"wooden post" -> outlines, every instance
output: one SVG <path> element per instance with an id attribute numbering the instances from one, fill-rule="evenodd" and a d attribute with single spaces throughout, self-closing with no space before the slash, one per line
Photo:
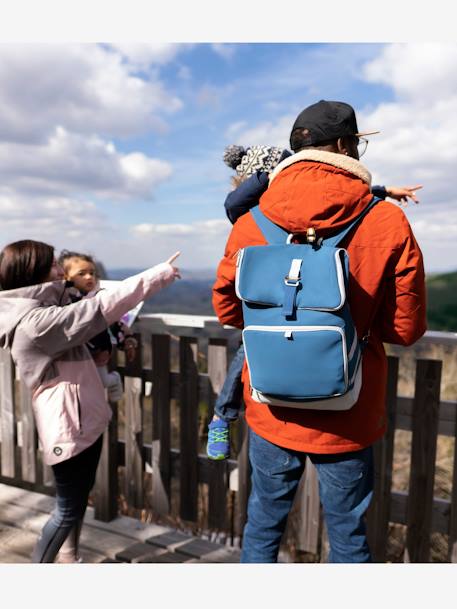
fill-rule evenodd
<path id="1" fill-rule="evenodd" d="M 417 365 L 412 427 L 411 468 L 407 512 L 407 535 L 405 557 L 405 562 L 416 562 L 425 563 L 429 561 L 430 539 L 434 485 L 435 463 L 439 412 L 440 386 L 442 362 L 438 360 L 418 360 Z"/>
<path id="2" fill-rule="evenodd" d="M 22 480 L 32 483 L 37 483 L 37 436 L 32 407 L 31 390 L 20 380 L 20 397 L 21 411 L 22 433 L 21 465 L 22 475 Z"/>
<path id="3" fill-rule="evenodd" d="M 196 522 L 198 517 L 198 390 L 197 345 L 194 338 L 188 337 L 180 337 L 180 401 L 180 517 L 185 520 Z"/>
<path id="4" fill-rule="evenodd" d="M 159 515 L 169 514 L 170 509 L 170 496 L 171 462 L 170 452 L 171 444 L 170 403 L 170 336 L 166 334 L 152 336 L 152 391 L 153 403 L 152 418 L 153 422 L 152 439 L 152 507 Z"/>
<path id="5" fill-rule="evenodd" d="M 448 553 L 448 558 L 451 563 L 457 563 L 457 420 L 456 418 L 454 436 L 455 440 L 454 445 L 453 473 L 450 518 L 449 530 Z"/>
<path id="6" fill-rule="evenodd" d="M 128 505 L 137 508 L 143 508 L 143 467 L 142 409 L 142 394 L 143 390 L 141 334 L 135 334 L 138 344 L 138 348 L 125 353 L 124 401 L 125 407 L 125 493 Z"/>
<path id="7" fill-rule="evenodd" d="M 239 423 L 239 442 L 238 465 L 238 523 L 237 532 L 241 539 L 243 530 L 247 520 L 247 506 L 251 487 L 250 476 L 251 472 L 249 458 L 249 438 L 248 427 L 246 423 L 244 413 L 240 412 Z"/>
<path id="8" fill-rule="evenodd" d="M 208 526 L 210 529 L 223 530 L 227 527 L 227 496 L 228 478 L 226 461 L 210 461 L 209 481 L 208 516 Z M 208 374 L 210 383 L 208 400 L 209 404 L 209 415 L 212 417 L 215 400 L 219 394 L 226 376 L 227 366 L 227 341 L 224 339 L 210 339 L 208 347 Z"/>
<path id="9" fill-rule="evenodd" d="M 110 406 L 113 414 L 108 429 L 104 432 L 102 452 L 97 472 L 97 477 L 94 492 L 94 515 L 95 519 L 106 522 L 110 521 L 117 517 L 118 511 L 118 471 L 117 464 L 118 404 L 115 402 L 110 402 Z"/>
<path id="10" fill-rule="evenodd" d="M 1 475 L 6 477 L 15 478 L 16 474 L 15 443 L 16 445 L 16 422 L 14 402 L 14 369 L 12 359 L 9 350 L 0 349 L 0 408 L 1 430 Z"/>
<path id="11" fill-rule="evenodd" d="M 369 509 L 367 520 L 368 536 L 370 548 L 374 562 L 384 563 L 386 559 L 387 542 L 390 513 L 393 455 L 394 451 L 395 417 L 397 394 L 399 361 L 397 357 L 388 357 L 388 366 L 386 396 L 386 405 L 387 427 L 384 437 L 374 444 L 374 463 L 375 467 L 374 492 L 372 503 Z"/>

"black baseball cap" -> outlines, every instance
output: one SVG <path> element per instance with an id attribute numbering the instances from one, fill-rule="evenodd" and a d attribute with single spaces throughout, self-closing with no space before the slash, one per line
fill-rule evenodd
<path id="1" fill-rule="evenodd" d="M 348 104 L 343 102 L 320 100 L 320 101 L 306 108 L 298 115 L 292 128 L 292 132 L 296 129 L 307 129 L 309 132 L 309 141 L 308 145 L 313 145 L 332 140 L 348 135 L 365 136 L 379 133 L 379 131 L 365 132 L 359 132 L 354 109 Z"/>

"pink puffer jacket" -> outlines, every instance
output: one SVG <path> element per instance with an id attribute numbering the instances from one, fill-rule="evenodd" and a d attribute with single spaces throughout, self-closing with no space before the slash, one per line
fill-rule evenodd
<path id="1" fill-rule="evenodd" d="M 110 325 L 135 306 L 172 282 L 175 278 L 173 267 L 167 263 L 163 263 L 123 281 L 115 288 L 102 290 L 93 297 L 71 304 L 68 288 L 63 280 L 12 290 L 0 291 L 0 347 L 9 347 L 21 378 L 32 389 L 33 407 L 38 433 L 43 449 L 45 463 L 52 465 L 76 455 L 89 446 L 104 432 L 111 418 L 111 411 L 105 397 L 105 391 L 92 358 L 85 343 Z"/>

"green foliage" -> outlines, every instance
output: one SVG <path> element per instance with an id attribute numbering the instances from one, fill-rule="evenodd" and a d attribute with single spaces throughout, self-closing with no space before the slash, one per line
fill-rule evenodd
<path id="1" fill-rule="evenodd" d="M 453 331 L 457 331 L 457 272 L 442 274 L 432 275 L 426 279 L 427 293 L 427 310 L 428 330 Z"/>

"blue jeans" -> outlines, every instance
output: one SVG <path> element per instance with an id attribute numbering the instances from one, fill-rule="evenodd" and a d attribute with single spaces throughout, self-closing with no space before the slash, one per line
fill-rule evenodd
<path id="1" fill-rule="evenodd" d="M 215 404 L 214 413 L 227 422 L 232 421 L 237 419 L 240 411 L 242 400 L 243 386 L 241 381 L 241 377 L 244 360 L 244 347 L 241 343 L 230 364 L 223 386 Z"/>
<path id="2" fill-rule="evenodd" d="M 56 507 L 50 518 L 44 526 L 32 554 L 32 563 L 52 563 L 56 557 L 60 548 L 73 528 L 81 526 L 87 506 L 89 494 L 95 482 L 96 472 L 101 452 L 104 436 L 100 436 L 95 443 L 74 457 L 52 466 L 56 484 Z"/>
<path id="3" fill-rule="evenodd" d="M 244 530 L 241 563 L 275 563 L 277 559 L 281 538 L 286 526 L 287 518 L 308 456 L 317 469 L 321 502 L 326 523 L 330 546 L 329 563 L 361 563 L 372 562 L 366 536 L 365 515 L 371 500 L 373 491 L 373 459 L 371 447 L 348 453 L 324 455 L 300 452 L 282 448 L 262 438 L 250 430 L 250 443 L 249 452 L 252 469 L 252 486 L 248 504 L 248 519 Z"/>

